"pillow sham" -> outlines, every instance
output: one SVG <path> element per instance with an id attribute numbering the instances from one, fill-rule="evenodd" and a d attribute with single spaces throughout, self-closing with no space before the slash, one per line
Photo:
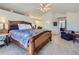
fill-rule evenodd
<path id="1" fill-rule="evenodd" d="M 29 29 L 33 29 L 32 28 L 30 24 L 18 24 L 19 30 Z"/>
<path id="2" fill-rule="evenodd" d="M 19 30 L 18 25 L 12 25 L 11 27 L 10 25 L 10 30 L 18 30 L 18 28 Z"/>

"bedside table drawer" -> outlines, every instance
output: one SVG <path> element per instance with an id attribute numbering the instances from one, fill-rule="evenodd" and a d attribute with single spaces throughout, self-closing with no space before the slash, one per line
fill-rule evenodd
<path id="1" fill-rule="evenodd" d="M 4 34 L 8 33 L 8 30 L 0 30 L 0 34 Z"/>

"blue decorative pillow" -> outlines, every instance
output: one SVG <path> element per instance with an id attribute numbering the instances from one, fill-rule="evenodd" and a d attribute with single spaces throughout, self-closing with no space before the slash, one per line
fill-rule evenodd
<path id="1" fill-rule="evenodd" d="M 11 27 L 10 25 L 10 30 L 18 30 L 18 28 L 19 30 L 18 25 L 12 25 Z"/>
<path id="2" fill-rule="evenodd" d="M 31 29 L 32 29 L 31 25 L 27 24 L 18 24 L 18 25 L 19 30 Z"/>

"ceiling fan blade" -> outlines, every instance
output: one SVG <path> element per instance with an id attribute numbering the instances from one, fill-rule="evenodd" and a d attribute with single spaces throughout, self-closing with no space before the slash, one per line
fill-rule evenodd
<path id="1" fill-rule="evenodd" d="M 48 4 L 44 7 L 48 7 L 52 5 L 53 4 Z"/>
<path id="2" fill-rule="evenodd" d="M 53 8 L 47 8 L 49 10 Z"/>
<path id="3" fill-rule="evenodd" d="M 37 8 L 35 9 L 39 9 L 41 8 Z"/>
<path id="4" fill-rule="evenodd" d="M 44 7 L 44 4 L 40 4 L 41 7 Z"/>

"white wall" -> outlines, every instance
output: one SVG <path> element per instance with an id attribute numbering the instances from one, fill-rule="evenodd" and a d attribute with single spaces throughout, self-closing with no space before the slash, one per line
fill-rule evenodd
<path id="1" fill-rule="evenodd" d="M 67 29 L 70 30 L 79 31 L 79 12 L 75 12 L 71 13 L 73 12 L 69 12 L 65 14 L 58 13 L 54 14 L 53 15 L 50 11 L 49 13 L 46 13 L 46 14 L 42 16 L 43 24 L 42 23 L 43 28 L 47 29 L 52 30 L 52 32 L 58 33 L 59 31 L 59 30 L 58 26 L 53 26 L 52 22 L 53 23 L 55 21 L 59 22 L 58 21 L 58 19 L 56 18 L 61 17 L 68 17 L 66 18 L 67 22 Z"/>
<path id="2" fill-rule="evenodd" d="M 42 16 L 42 18 L 43 22 L 42 27 L 46 29 L 52 30 L 52 32 L 59 33 L 59 30 L 58 26 L 53 26 L 53 22 L 56 22 L 54 21 L 58 22 L 58 19 L 56 18 L 61 17 L 65 17 L 65 14 L 58 13 L 54 14 L 50 12 L 47 13 Z"/>
<path id="3" fill-rule="evenodd" d="M 79 12 L 75 12 L 77 13 L 67 13 L 67 28 L 68 30 L 72 30 L 79 31 Z"/>
<path id="4" fill-rule="evenodd" d="M 52 23 L 51 25 L 52 21 L 52 13 L 49 12 L 45 14 L 41 17 L 43 21 L 42 23 L 42 27 L 45 29 L 52 30 L 52 25 L 51 27 Z"/>
<path id="5" fill-rule="evenodd" d="M 66 18 L 67 22 L 67 30 L 70 30 L 79 31 L 79 12 L 68 12 L 65 14 L 55 14 L 55 18 L 60 17 L 68 17 Z M 57 28 L 56 29 L 57 31 Z"/>
<path id="6" fill-rule="evenodd" d="M 53 26 L 53 24 L 52 27 L 53 32 L 58 33 L 60 32 L 59 26 L 59 22 L 58 18 L 61 17 L 65 17 L 66 15 L 62 13 L 56 13 L 53 15 L 51 16 L 54 16 L 52 20 L 52 23 L 55 22 L 57 22 L 57 26 Z"/>
<path id="7" fill-rule="evenodd" d="M 21 20 L 25 21 L 28 21 L 34 23 L 36 22 L 31 18 L 26 17 L 26 16 L 14 13 L 4 10 L 0 9 L 0 17 L 4 17 L 8 20 L 10 20 L 14 21 L 18 20 L 23 21 Z"/>
<path id="8" fill-rule="evenodd" d="M 45 14 L 40 18 L 42 18 L 41 22 L 42 20 L 41 25 L 42 27 L 43 25 L 43 28 L 51 30 L 54 32 L 58 32 L 59 30 L 58 31 L 58 26 L 56 27 L 52 25 L 54 24 L 51 24 L 55 21 L 59 21 L 56 19 L 59 17 L 67 17 L 67 28 L 68 30 L 72 30 L 79 31 L 79 12 L 72 12 L 74 13 L 69 12 L 65 14 L 58 13 L 54 14 L 50 12 L 49 12 Z M 16 21 L 17 20 L 22 20 L 32 22 L 34 24 L 35 24 L 35 20 L 32 19 L 22 15 L 14 13 L 0 9 L 0 17 L 4 17 L 8 20 Z"/>

